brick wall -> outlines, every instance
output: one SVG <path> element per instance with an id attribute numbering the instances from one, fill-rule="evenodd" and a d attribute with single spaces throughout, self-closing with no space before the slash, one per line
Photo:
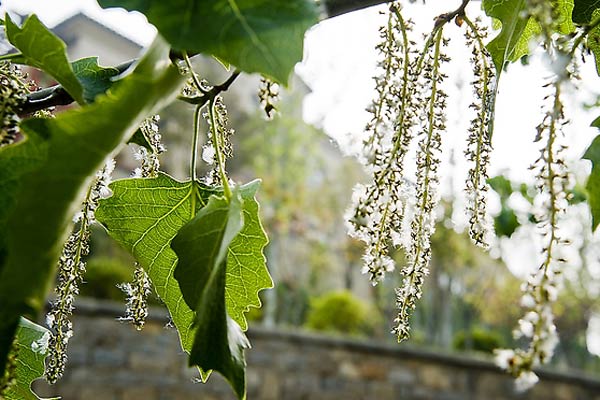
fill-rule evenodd
<path id="1" fill-rule="evenodd" d="M 574 373 L 569 374 L 539 371 L 541 382 L 528 393 L 518 394 L 513 391 L 512 380 L 496 368 L 489 360 L 417 350 L 405 345 L 382 345 L 297 332 L 274 331 L 255 328 L 247 333 L 254 347 L 247 354 L 248 400 L 353 399 L 452 400 L 530 399 L 541 400 L 600 400 L 600 380 Z M 80 303 L 74 317 L 75 333 L 69 346 L 69 361 L 66 376 L 56 385 L 50 388 L 43 382 L 36 382 L 35 386 L 39 393 L 46 396 L 60 394 L 64 400 L 94 399 L 111 400 L 181 400 L 198 399 L 207 400 L 234 399 L 232 391 L 219 375 L 213 374 L 207 384 L 194 383 L 195 371 L 186 366 L 186 358 L 180 349 L 176 331 L 165 327 L 167 320 L 162 311 L 153 309 L 146 328 L 141 332 L 114 320 L 122 313 L 122 305 L 88 301 Z"/>

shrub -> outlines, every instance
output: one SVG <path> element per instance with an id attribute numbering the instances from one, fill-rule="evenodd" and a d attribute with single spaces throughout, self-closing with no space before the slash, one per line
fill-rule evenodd
<path id="1" fill-rule="evenodd" d="M 498 333 L 479 328 L 473 328 L 470 332 L 460 331 L 455 334 L 453 341 L 453 348 L 461 350 L 474 350 L 489 353 L 493 353 L 494 349 L 503 347 L 503 341 L 501 337 Z"/>
<path id="2" fill-rule="evenodd" d="M 118 259 L 101 257 L 90 259 L 87 263 L 86 272 L 84 276 L 84 280 L 85 284 L 81 285 L 80 290 L 82 296 L 85 296 L 111 300 L 124 301 L 125 295 L 117 286 L 118 284 L 130 281 L 133 275 L 133 265 L 129 265 Z"/>
<path id="3" fill-rule="evenodd" d="M 369 334 L 373 332 L 378 321 L 377 314 L 375 310 L 363 301 L 355 297 L 350 291 L 341 291 L 331 292 L 319 297 L 311 299 L 310 303 L 310 307 L 307 318 L 306 327 L 313 330 L 348 334 L 353 335 L 362 335 Z"/>

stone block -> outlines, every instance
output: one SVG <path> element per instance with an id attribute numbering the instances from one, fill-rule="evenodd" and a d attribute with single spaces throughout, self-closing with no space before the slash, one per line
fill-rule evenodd
<path id="1" fill-rule="evenodd" d="M 90 354 L 89 347 L 85 345 L 77 345 L 70 342 L 68 349 L 68 361 L 67 368 L 71 367 L 84 365 L 90 362 Z"/>
<path id="2" fill-rule="evenodd" d="M 585 381 L 562 380 L 559 374 L 554 380 L 544 380 L 526 395 L 514 393 L 513 380 L 509 376 L 482 366 L 482 361 L 471 362 L 467 357 L 424 354 L 422 358 L 417 349 L 405 354 L 394 348 L 341 342 L 338 346 L 329 339 L 323 340 L 315 336 L 306 338 L 296 332 L 291 338 L 282 333 L 265 336 L 257 334 L 253 341 L 254 349 L 247 352 L 249 367 L 247 373 L 248 398 L 255 400 L 339 400 L 525 400 L 600 400 L 596 384 Z M 162 323 L 149 320 L 145 329 L 140 333 L 128 326 L 114 321 L 115 316 L 95 317 L 76 315 L 76 335 L 69 345 L 70 361 L 64 379 L 55 386 L 49 386 L 39 382 L 34 385 L 43 396 L 62 395 L 64 400 L 96 399 L 109 400 L 237 400 L 228 383 L 217 373 L 213 373 L 206 385 L 191 382 L 199 376 L 196 369 L 187 367 L 187 356 L 181 351 L 176 332 L 165 330 Z"/>
<path id="3" fill-rule="evenodd" d="M 119 391 L 109 385 L 82 385 L 79 392 L 79 397 L 74 398 L 71 400 L 86 400 L 91 399 L 114 400 L 121 400 Z"/>
<path id="4" fill-rule="evenodd" d="M 211 394 L 207 394 L 202 392 L 198 392 L 182 391 L 174 388 L 171 390 L 163 390 L 160 395 L 159 400 L 191 400 L 195 399 L 208 400 L 229 400 L 229 398 L 218 397 Z M 231 399 L 233 400 L 233 396 Z"/>
<path id="5" fill-rule="evenodd" d="M 410 385 L 415 384 L 417 378 L 416 373 L 414 369 L 406 368 L 402 366 L 392 366 L 388 371 L 388 375 L 387 379 L 391 382 L 397 384 L 406 385 Z"/>
<path id="6" fill-rule="evenodd" d="M 150 387 L 130 387 L 132 388 L 127 388 L 123 390 L 122 396 L 121 400 L 159 400 L 159 394 L 156 388 Z"/>
<path id="7" fill-rule="evenodd" d="M 388 372 L 389 366 L 386 359 L 382 359 L 378 361 L 373 359 L 370 359 L 365 361 L 358 364 L 359 374 L 361 379 L 369 381 L 375 380 L 376 381 L 383 381 L 387 379 Z"/>
<path id="8" fill-rule="evenodd" d="M 358 366 L 352 362 L 348 360 L 343 360 L 339 365 L 338 372 L 339 376 L 345 379 L 356 379 L 360 377 L 360 370 Z"/>
<path id="9" fill-rule="evenodd" d="M 454 379 L 451 369 L 433 365 L 423 365 L 418 372 L 419 383 L 425 387 L 435 391 L 456 390 L 456 385 L 461 384 Z"/>
<path id="10" fill-rule="evenodd" d="M 366 396 L 365 398 L 370 399 L 374 399 L 389 400 L 398 398 L 395 388 L 393 383 L 387 382 L 372 382 L 367 385 Z"/>
<path id="11" fill-rule="evenodd" d="M 281 393 L 280 380 L 275 372 L 271 371 L 265 371 L 262 377 L 262 382 L 260 387 L 258 391 L 260 395 L 257 397 L 263 400 L 277 400 L 281 398 Z"/>
<path id="12" fill-rule="evenodd" d="M 502 397 L 505 398 L 514 398 L 515 394 L 514 389 L 514 380 L 507 374 L 488 372 L 484 372 L 475 375 L 474 378 L 475 384 L 474 384 L 476 396 L 477 399 L 498 398 Z"/>
<path id="13" fill-rule="evenodd" d="M 100 347 L 93 350 L 91 357 L 90 364 L 94 366 L 103 367 L 109 366 L 110 367 L 117 367 L 122 366 L 126 363 L 127 354 L 126 350 L 121 348 L 112 348 L 108 349 L 103 347 Z"/>
<path id="14" fill-rule="evenodd" d="M 133 370 L 143 372 L 165 373 L 169 371 L 175 371 L 179 369 L 179 365 L 186 360 L 182 357 L 179 357 L 176 352 L 156 351 L 148 352 L 150 351 L 138 351 L 130 354 L 128 362 L 129 367 Z"/>
<path id="15" fill-rule="evenodd" d="M 559 400 L 571 400 L 579 398 L 576 394 L 576 388 L 571 387 L 567 385 L 558 383 L 546 382 L 542 381 L 532 388 L 529 393 L 527 398 L 533 400 L 544 400 L 548 399 Z"/>

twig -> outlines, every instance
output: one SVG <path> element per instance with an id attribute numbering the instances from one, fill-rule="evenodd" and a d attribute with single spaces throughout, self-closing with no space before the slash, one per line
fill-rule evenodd
<path id="1" fill-rule="evenodd" d="M 471 0 L 462 0 L 462 4 L 455 10 L 451 12 L 445 13 L 438 16 L 435 20 L 435 26 L 438 26 L 445 23 L 452 21 L 454 18 L 464 16 L 465 14 L 465 9 L 468 4 Z"/>
<path id="2" fill-rule="evenodd" d="M 60 85 L 56 85 L 51 87 L 32 92 L 27 97 L 27 99 L 20 109 L 19 115 L 24 116 L 46 108 L 63 105 L 68 105 L 75 101 L 70 94 Z M 120 74 L 127 70 L 136 60 L 131 60 L 114 67 L 118 72 Z"/>
<path id="3" fill-rule="evenodd" d="M 197 105 L 201 106 L 216 98 L 216 96 L 223 92 L 228 90 L 228 89 L 241 73 L 239 70 L 235 70 L 233 74 L 225 81 L 221 84 L 215 86 L 211 89 L 199 96 L 192 97 L 178 96 L 178 99 L 188 103 Z"/>

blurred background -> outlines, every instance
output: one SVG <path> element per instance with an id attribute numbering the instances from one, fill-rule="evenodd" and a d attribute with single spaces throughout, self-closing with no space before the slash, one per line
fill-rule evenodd
<path id="1" fill-rule="evenodd" d="M 522 170 L 535 159 L 535 151 L 515 150 L 514 136 L 520 136 L 520 141 L 532 141 L 538 110 L 521 119 L 522 110 L 503 117 L 504 108 L 516 95 L 509 86 L 505 87 L 499 104 L 497 136 L 507 133 L 498 143 L 500 155 L 494 156 L 491 203 L 497 237 L 489 254 L 472 245 L 465 230 L 462 186 L 465 174 L 463 148 L 455 137 L 466 138 L 465 119 L 452 111 L 443 171 L 442 195 L 432 247 L 431 272 L 413 318 L 411 341 L 397 345 L 390 331 L 395 313 L 394 288 L 400 285 L 400 275 L 390 273 L 384 282 L 374 288 L 361 273 L 363 245 L 347 236 L 343 215 L 349 204 L 353 186 L 368 178 L 354 156 L 368 115 L 363 111 L 372 99 L 371 78 L 376 60 L 372 48 L 377 39 L 380 7 L 329 20 L 308 33 L 305 62 L 298 67 L 289 88 L 281 88 L 277 114 L 268 121 L 257 97 L 260 77 L 243 75 L 224 96 L 234 134 L 233 138 L 234 158 L 227 163 L 231 178 L 239 183 L 259 178 L 263 181 L 258 195 L 262 219 L 270 241 L 265 253 L 276 288 L 261 292 L 263 308 L 250 311 L 251 328 L 295 332 L 306 332 L 447 354 L 466 354 L 490 361 L 495 348 L 519 346 L 511 333 L 522 313 L 519 303 L 521 282 L 536 265 L 539 249 L 535 236 L 532 177 Z M 570 163 L 580 176 L 573 190 L 572 209 L 566 217 L 565 232 L 573 239 L 565 276 L 565 287 L 554 308 L 560 341 L 551 369 L 559 371 L 583 371 L 591 376 L 600 374 L 600 257 L 597 234 L 592 236 L 583 179 L 589 167 L 577 160 L 595 133 L 587 128 L 591 114 L 580 105 L 595 103 L 594 92 L 580 91 L 570 103 L 575 113 L 574 142 Z M 101 64 L 112 65 L 137 57 L 151 32 L 131 34 L 115 15 L 72 4 L 61 11 L 62 16 L 49 16 L 54 31 L 67 43 L 71 59 L 99 54 Z M 134 261 L 111 241 L 101 227 L 95 226 L 82 295 L 124 303 L 125 296 L 115 285 L 131 280 Z M 193 107 L 179 102 L 161 112 L 160 130 L 168 150 L 161 158 L 162 169 L 178 179 L 187 179 Z M 193 59 L 198 73 L 212 84 L 223 82 L 230 74 L 216 61 L 199 57 Z M 129 177 L 136 166 L 133 144 L 119 155 L 117 177 Z M 469 80 L 460 74 L 449 85 L 464 106 L 470 103 Z M 519 65 L 513 66 L 516 84 L 540 73 L 544 61 L 531 61 L 533 72 Z M 35 7 L 27 2 L 6 2 L 2 5 L 17 18 Z M 416 4 L 413 13 L 423 21 L 439 13 L 439 4 L 427 9 Z M 404 255 L 399 251 L 392 254 L 400 267 L 403 263 Z M 52 82 L 32 71 L 32 76 L 46 85 Z M 512 142 L 512 157 L 506 151 L 504 141 Z M 533 89 L 527 93 L 529 99 L 541 96 Z M 160 302 L 154 298 L 151 303 L 160 308 Z M 368 390 L 362 398 L 374 398 Z M 355 32 L 343 35 L 353 25 Z M 339 49 L 343 41 L 349 49 Z M 284 398 L 280 392 L 272 398 Z"/>

